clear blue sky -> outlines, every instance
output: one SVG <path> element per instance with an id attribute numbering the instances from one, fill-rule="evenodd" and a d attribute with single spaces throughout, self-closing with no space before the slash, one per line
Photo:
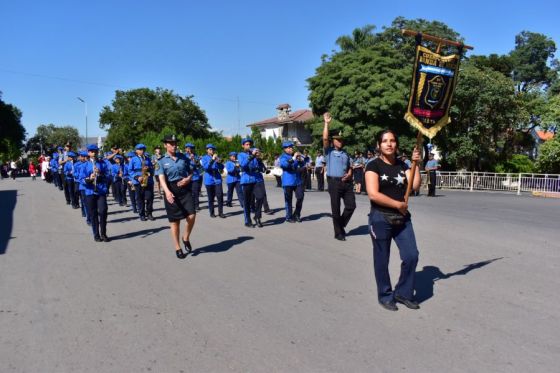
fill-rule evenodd
<path id="1" fill-rule="evenodd" d="M 322 55 L 336 48 L 335 38 L 367 24 L 374 24 L 380 29 L 398 16 L 442 21 L 460 33 L 468 44 L 475 46 L 474 54 L 506 53 L 513 49 L 515 35 L 523 30 L 543 33 L 552 38 L 560 48 L 559 1 L 545 0 L 522 1 L 456 0 L 445 3 L 441 1 L 427 2 L 397 0 L 383 1 L 268 1 L 148 1 L 142 0 L 52 1 L 0 0 L 0 46 L 0 87 L 4 101 L 14 104 L 23 111 L 23 123 L 31 137 L 39 124 L 74 125 L 82 135 L 85 131 L 84 105 L 75 98 L 83 97 L 88 102 L 88 132 L 90 136 L 104 134 L 97 124 L 102 106 L 111 104 L 116 89 L 164 87 L 183 95 L 191 94 L 206 113 L 213 128 L 228 134 L 236 133 L 240 121 L 242 133 L 246 133 L 246 124 L 275 115 L 275 105 L 286 102 L 294 109 L 308 108 L 306 79 L 313 75 Z"/>

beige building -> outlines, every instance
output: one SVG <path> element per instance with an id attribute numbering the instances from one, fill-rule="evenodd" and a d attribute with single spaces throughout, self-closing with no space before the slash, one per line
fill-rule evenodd
<path id="1" fill-rule="evenodd" d="M 312 111 L 308 109 L 303 109 L 292 112 L 290 104 L 282 104 L 277 107 L 277 116 L 275 117 L 256 122 L 248 125 L 251 129 L 256 128 L 260 131 L 262 137 L 267 139 L 269 138 L 287 140 L 291 140 L 297 145 L 307 145 L 311 144 L 312 140 L 311 134 L 309 130 L 305 128 L 305 123 L 314 118 Z"/>

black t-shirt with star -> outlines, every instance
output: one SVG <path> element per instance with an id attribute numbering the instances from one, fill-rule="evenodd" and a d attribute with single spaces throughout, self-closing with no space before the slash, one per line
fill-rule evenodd
<path id="1" fill-rule="evenodd" d="M 378 176 L 379 192 L 397 201 L 404 201 L 407 186 L 406 171 L 410 168 L 402 161 L 398 159 L 394 165 L 386 163 L 378 157 L 376 159 L 368 163 L 366 167 L 366 171 L 374 171 Z M 379 206 L 372 201 L 371 204 L 372 209 L 376 209 L 382 211 L 398 212 L 398 210 L 383 206 Z"/>

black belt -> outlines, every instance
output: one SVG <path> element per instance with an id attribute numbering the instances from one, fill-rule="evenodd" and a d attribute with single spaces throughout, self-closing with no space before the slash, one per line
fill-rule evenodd
<path id="1" fill-rule="evenodd" d="M 340 180 L 343 178 L 341 177 L 337 177 L 327 176 L 327 179 L 330 180 Z"/>

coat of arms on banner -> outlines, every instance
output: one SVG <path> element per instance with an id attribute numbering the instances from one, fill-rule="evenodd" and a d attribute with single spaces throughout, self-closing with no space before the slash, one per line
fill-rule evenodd
<path id="1" fill-rule="evenodd" d="M 450 122 L 449 111 L 454 89 L 456 85 L 459 63 L 461 55 L 457 54 L 448 56 L 442 56 L 433 52 L 426 48 L 419 45 L 417 46 L 411 94 L 405 120 L 429 138 L 433 138 L 439 130 Z"/>

